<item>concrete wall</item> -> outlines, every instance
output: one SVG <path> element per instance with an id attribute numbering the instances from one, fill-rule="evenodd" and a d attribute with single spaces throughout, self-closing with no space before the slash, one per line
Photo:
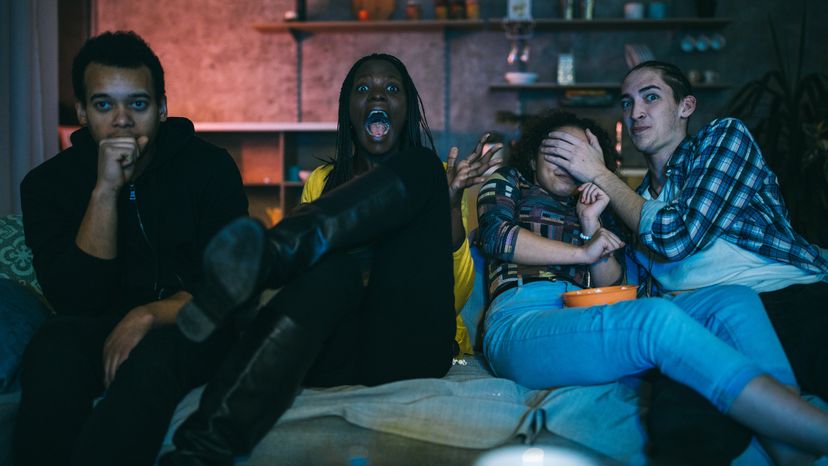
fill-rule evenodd
<path id="1" fill-rule="evenodd" d="M 158 53 L 167 71 L 170 112 L 200 121 L 297 121 L 297 43 L 289 33 L 261 33 L 252 28 L 254 22 L 278 21 L 295 3 L 291 0 L 253 0 L 237 2 L 222 0 L 166 0 L 162 2 L 129 2 L 121 0 L 96 0 L 93 15 L 97 30 L 132 29 L 145 37 Z M 496 122 L 497 110 L 516 111 L 518 93 L 489 91 L 489 83 L 498 82 L 509 68 L 505 59 L 510 46 L 501 31 L 451 32 L 447 33 L 409 32 L 392 34 L 376 32 L 314 34 L 303 40 L 302 118 L 306 121 L 335 121 L 338 90 L 348 69 L 356 58 L 378 50 L 397 55 L 406 63 L 423 98 L 429 120 L 444 156 L 450 144 L 459 144 L 466 152 L 483 130 L 496 129 L 513 136 L 515 125 Z M 802 4 L 807 4 L 809 21 L 805 70 L 828 72 L 828 2 L 821 0 L 718 0 L 717 16 L 732 18 L 733 23 L 721 31 L 729 42 L 723 52 L 684 54 L 679 47 L 680 39 L 694 30 L 555 32 L 540 32 L 532 42 L 532 58 L 528 67 L 546 81 L 554 80 L 558 53 L 573 51 L 578 81 L 617 81 L 625 74 L 624 43 L 648 43 L 657 58 L 675 62 L 686 69 L 715 70 L 736 88 L 775 66 L 767 22 L 768 14 L 779 24 L 782 39 L 790 55 L 795 55 Z M 351 20 L 350 2 L 343 0 L 308 0 L 308 20 Z M 694 127 L 709 119 L 733 93 L 729 91 L 701 91 L 700 108 Z M 556 95 L 549 93 L 525 94 L 525 110 L 531 112 L 557 105 Z M 585 109 L 581 112 L 600 120 L 609 131 L 620 114 L 617 107 Z M 621 17 L 624 0 L 597 0 L 595 17 Z M 534 17 L 560 17 L 557 0 L 534 0 Z M 688 0 L 667 0 L 669 16 L 694 16 L 694 3 Z M 503 17 L 506 0 L 480 0 L 483 18 Z M 433 17 L 431 0 L 422 0 L 424 17 Z M 628 167 L 639 164 L 639 157 L 626 151 Z M 403 18 L 403 0 L 398 0 L 394 18 Z"/>

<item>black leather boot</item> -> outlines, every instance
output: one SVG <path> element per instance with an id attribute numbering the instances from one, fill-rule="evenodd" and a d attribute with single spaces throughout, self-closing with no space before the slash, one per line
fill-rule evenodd
<path id="1" fill-rule="evenodd" d="M 264 288 L 279 288 L 288 280 L 306 270 L 328 252 L 367 243 L 400 226 L 410 218 L 417 202 L 411 199 L 410 190 L 395 170 L 383 165 L 327 193 L 314 202 L 299 206 L 291 215 L 269 230 L 257 221 L 249 218 L 238 219 L 220 231 L 210 242 L 205 250 L 203 263 L 204 284 L 178 314 L 177 325 L 185 336 L 194 341 L 202 341 L 224 322 L 228 315 L 241 307 L 250 306 Z M 417 152 L 406 157 L 435 157 L 430 153 L 422 154 Z"/>
<path id="2" fill-rule="evenodd" d="M 271 325 L 256 325 L 252 327 L 229 356 L 215 378 L 206 387 L 197 410 L 179 428 L 172 439 L 177 450 L 162 456 L 158 466 L 232 466 L 236 454 L 249 452 L 294 400 L 304 377 L 320 350 L 321 342 L 319 338 L 287 316 L 279 315 Z"/>

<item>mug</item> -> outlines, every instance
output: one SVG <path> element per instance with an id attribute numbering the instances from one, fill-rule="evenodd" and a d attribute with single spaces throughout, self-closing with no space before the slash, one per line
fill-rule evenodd
<path id="1" fill-rule="evenodd" d="M 695 85 L 701 83 L 702 76 L 700 72 L 696 69 L 692 69 L 687 72 L 687 77 L 690 83 Z"/>
<path id="2" fill-rule="evenodd" d="M 705 70 L 703 73 L 704 83 L 711 84 L 718 82 L 719 78 L 719 73 L 713 70 Z"/>
<path id="3" fill-rule="evenodd" d="M 649 4 L 648 9 L 648 14 L 649 18 L 654 19 L 664 19 L 666 16 L 666 4 L 660 1 L 656 1 Z"/>
<path id="4" fill-rule="evenodd" d="M 711 41 L 709 37 L 703 34 L 697 37 L 695 41 L 695 47 L 698 52 L 705 52 L 711 48 Z"/>
<path id="5" fill-rule="evenodd" d="M 640 2 L 629 2 L 624 5 L 624 17 L 628 19 L 644 19 L 644 4 Z"/>
<path id="6" fill-rule="evenodd" d="M 726 43 L 726 39 L 721 33 L 716 33 L 711 36 L 710 41 L 710 46 L 712 50 L 717 51 L 721 50 L 725 47 Z"/>
<path id="7" fill-rule="evenodd" d="M 696 46 L 696 41 L 691 35 L 687 35 L 682 38 L 680 43 L 680 47 L 683 52 L 689 53 L 695 50 Z"/>

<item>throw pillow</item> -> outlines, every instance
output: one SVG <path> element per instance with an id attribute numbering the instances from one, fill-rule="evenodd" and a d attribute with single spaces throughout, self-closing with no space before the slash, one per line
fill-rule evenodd
<path id="1" fill-rule="evenodd" d="M 29 286 L 40 293 L 41 291 L 33 266 L 31 250 L 26 246 L 21 215 L 9 215 L 0 218 L 0 278 L 8 278 Z"/>

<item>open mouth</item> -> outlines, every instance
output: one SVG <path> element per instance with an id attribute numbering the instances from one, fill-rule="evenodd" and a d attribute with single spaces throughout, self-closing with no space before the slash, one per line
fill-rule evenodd
<path id="1" fill-rule="evenodd" d="M 391 121 L 386 112 L 382 110 L 372 110 L 367 117 L 364 124 L 364 128 L 367 134 L 375 141 L 379 141 L 387 135 L 391 127 Z"/>

